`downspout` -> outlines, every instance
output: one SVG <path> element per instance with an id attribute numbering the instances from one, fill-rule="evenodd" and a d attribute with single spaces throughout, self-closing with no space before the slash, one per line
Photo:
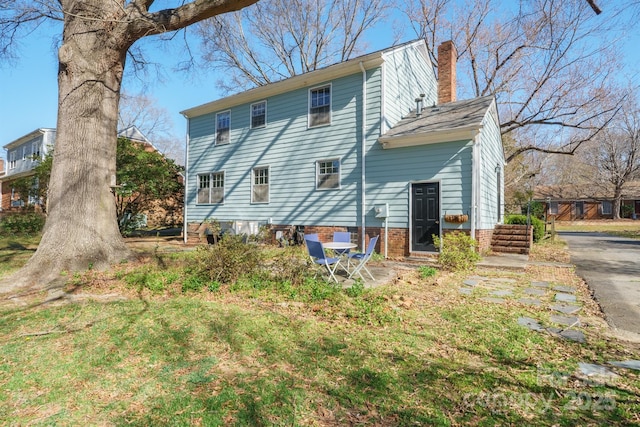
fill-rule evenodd
<path id="1" fill-rule="evenodd" d="M 185 167 L 184 180 L 183 187 L 184 185 L 183 202 L 183 243 L 186 245 L 188 241 L 187 206 L 188 173 L 189 171 L 188 164 L 189 166 L 189 143 L 190 127 L 190 123 L 189 119 L 185 116 L 187 120 L 187 127 L 185 140 L 186 144 L 185 149 Z"/>
<path id="2" fill-rule="evenodd" d="M 367 88 L 366 79 L 366 70 L 361 62 L 358 63 L 362 72 L 362 115 L 361 158 L 361 214 L 362 234 L 361 245 L 363 252 L 367 246 L 365 245 L 366 239 L 366 167 L 365 163 L 366 145 L 366 111 L 367 101 L 366 92 Z M 385 245 L 385 252 L 386 250 L 386 243 Z"/>
<path id="3" fill-rule="evenodd" d="M 478 135 L 476 135 L 473 140 L 472 159 L 472 177 L 471 210 L 472 217 L 470 227 L 470 237 L 474 239 L 476 238 L 475 235 L 477 224 L 477 219 L 478 205 L 477 201 L 478 193 L 477 189 L 478 183 L 479 159 L 478 160 L 479 147 L 479 143 Z"/>

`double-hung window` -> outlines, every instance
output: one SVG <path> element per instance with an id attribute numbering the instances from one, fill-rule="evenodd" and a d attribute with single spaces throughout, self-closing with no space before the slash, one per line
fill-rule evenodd
<path id="1" fill-rule="evenodd" d="M 553 215 L 557 215 L 558 213 L 558 203 L 557 201 L 553 201 L 549 203 L 549 210 L 548 214 Z"/>
<path id="2" fill-rule="evenodd" d="M 216 113 L 216 145 L 226 144 L 230 142 L 230 111 L 224 111 L 226 112 Z"/>
<path id="3" fill-rule="evenodd" d="M 266 113 L 267 101 L 262 101 L 252 104 L 250 108 L 251 112 L 251 128 L 257 128 L 266 126 Z"/>
<path id="4" fill-rule="evenodd" d="M 31 152 L 31 160 L 33 161 L 40 160 L 40 146 L 38 142 L 34 142 L 32 143 Z"/>
<path id="5" fill-rule="evenodd" d="M 9 153 L 9 169 L 15 169 L 16 165 L 16 151 L 14 150 Z"/>
<path id="6" fill-rule="evenodd" d="M 252 203 L 269 203 L 269 167 L 259 167 L 253 169 L 252 178 Z"/>
<path id="7" fill-rule="evenodd" d="M 197 204 L 220 204 L 224 203 L 224 172 L 219 172 L 215 173 L 198 175 L 198 189 Z"/>
<path id="8" fill-rule="evenodd" d="M 603 201 L 601 202 L 601 206 L 602 214 L 605 215 L 611 215 L 612 213 L 612 202 L 610 201 Z"/>
<path id="9" fill-rule="evenodd" d="M 308 126 L 311 127 L 326 125 L 331 124 L 331 85 L 327 85 L 321 87 L 309 89 L 309 111 Z"/>
<path id="10" fill-rule="evenodd" d="M 340 159 L 330 159 L 328 160 L 320 160 L 316 162 L 316 189 L 336 189 L 340 188 Z"/>

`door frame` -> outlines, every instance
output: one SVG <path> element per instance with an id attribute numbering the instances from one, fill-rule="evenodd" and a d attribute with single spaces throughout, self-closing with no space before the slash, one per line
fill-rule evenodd
<path id="1" fill-rule="evenodd" d="M 413 224 L 412 218 L 413 208 L 413 197 L 412 186 L 415 184 L 438 184 L 438 214 L 439 220 L 438 229 L 439 237 L 442 237 L 442 180 L 417 180 L 413 181 L 409 181 L 407 190 L 408 192 L 408 222 L 409 226 L 408 230 L 409 252 L 424 253 L 436 253 L 438 252 L 422 251 L 414 251 L 413 246 L 412 230 Z"/>

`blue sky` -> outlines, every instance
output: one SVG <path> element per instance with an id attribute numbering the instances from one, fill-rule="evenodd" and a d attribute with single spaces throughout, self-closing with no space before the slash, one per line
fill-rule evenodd
<path id="1" fill-rule="evenodd" d="M 0 147 L 38 128 L 56 126 L 57 106 L 57 62 L 54 41 L 56 34 L 56 28 L 43 26 L 22 40 L 16 61 L 12 63 L 0 62 Z M 173 122 L 175 136 L 184 141 L 186 129 L 186 120 L 178 113 L 182 110 L 214 100 L 221 96 L 216 87 L 217 77 L 214 72 L 198 71 L 187 74 L 172 71 L 178 62 L 183 58 L 184 44 L 178 39 L 161 48 L 157 45 L 144 51 L 161 65 L 160 79 L 156 74 L 151 74 L 142 81 L 126 77 L 123 88 L 127 93 L 136 94 L 145 86 L 148 95 L 156 99 L 159 106 L 167 110 Z M 638 80 L 640 71 L 640 29 L 632 29 L 633 33 L 625 39 L 626 71 Z M 391 28 L 384 27 L 371 32 L 375 37 L 366 39 L 369 51 L 385 48 L 391 43 Z M 408 33 L 402 41 L 416 37 Z M 189 47 L 197 49 L 197 42 L 192 42 Z M 0 157 L 6 154 L 1 149 Z"/>

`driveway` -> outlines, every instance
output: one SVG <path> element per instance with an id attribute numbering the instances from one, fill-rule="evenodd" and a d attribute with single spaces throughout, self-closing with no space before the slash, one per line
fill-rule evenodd
<path id="1" fill-rule="evenodd" d="M 583 232 L 559 232 L 560 237 L 567 242 L 572 263 L 576 266 L 577 274 L 585 280 L 594 293 L 596 299 L 602 308 L 610 325 L 619 330 L 636 334 L 640 334 L 640 240 L 617 237 L 603 233 Z"/>

